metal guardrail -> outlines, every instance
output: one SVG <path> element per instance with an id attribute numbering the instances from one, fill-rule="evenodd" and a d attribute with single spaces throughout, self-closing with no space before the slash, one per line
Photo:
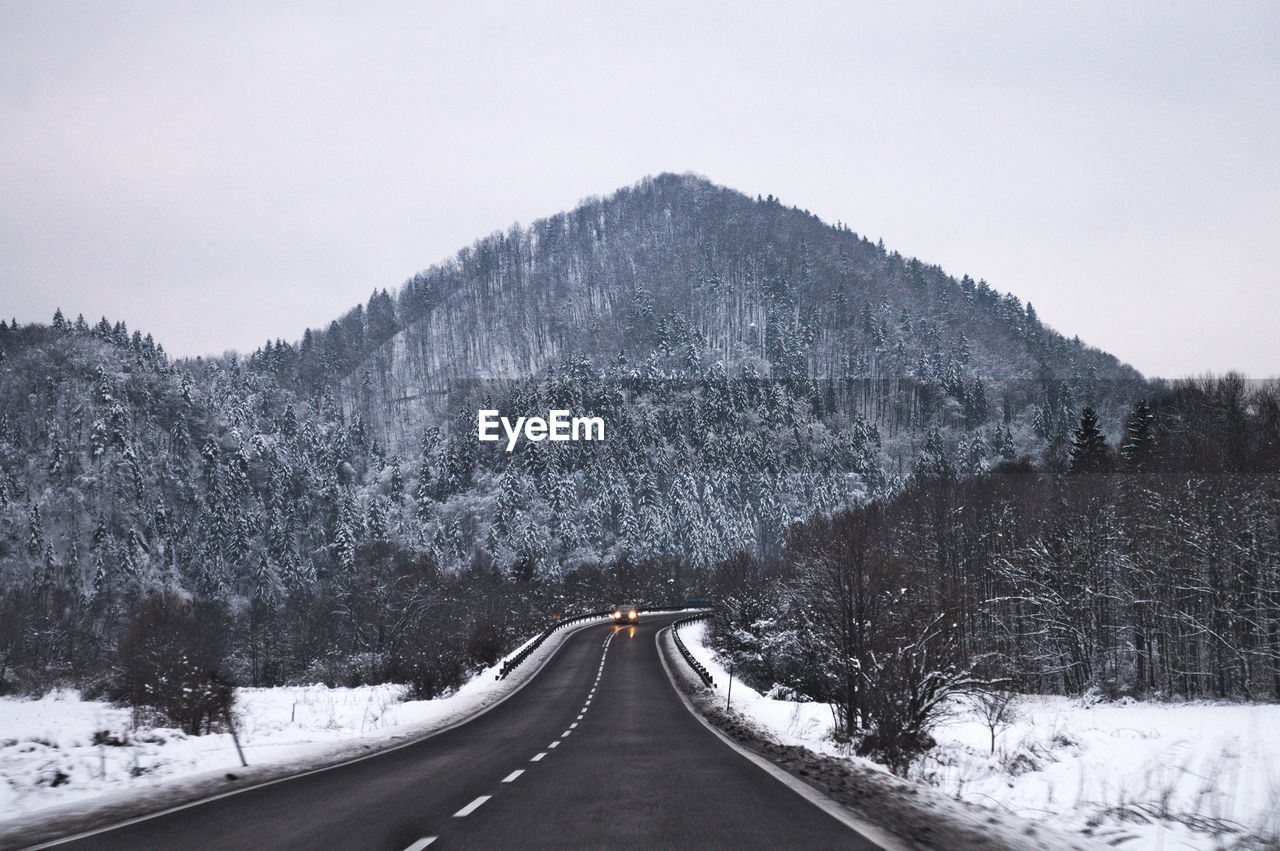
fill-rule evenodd
<path id="1" fill-rule="evenodd" d="M 707 611 L 676 620 L 671 627 L 675 645 L 687 663 L 699 677 L 707 688 L 715 688 L 713 680 L 708 670 L 692 654 L 681 639 L 679 632 L 680 626 L 710 617 L 712 613 Z"/>
<path id="2" fill-rule="evenodd" d="M 600 617 L 608 616 L 612 610 L 597 611 L 564 618 L 549 626 L 532 641 L 525 646 L 520 652 L 504 662 L 495 679 L 504 679 L 530 656 L 549 637 L 557 631 L 565 627 L 587 620 Z M 680 611 L 689 607 L 681 606 L 679 607 L 667 607 L 647 608 L 640 610 L 645 613 L 654 613 L 674 611 Z M 706 617 L 704 613 L 693 617 Z M 689 619 L 682 619 L 676 623 L 682 622 Z"/>
<path id="3" fill-rule="evenodd" d="M 495 679 L 504 679 L 523 662 L 551 635 L 564 627 L 590 619 L 610 615 L 609 610 L 577 615 L 562 619 L 548 627 L 518 653 L 503 663 L 501 668 Z"/>

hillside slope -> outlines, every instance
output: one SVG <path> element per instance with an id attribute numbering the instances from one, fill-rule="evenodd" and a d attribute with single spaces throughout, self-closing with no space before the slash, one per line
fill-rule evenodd
<path id="1" fill-rule="evenodd" d="M 415 276 L 399 293 L 396 318 L 381 320 L 391 338 L 363 341 L 369 352 L 343 369 L 342 400 L 388 443 L 399 447 L 416 440 L 423 425 L 441 417 L 450 379 L 517 378 L 540 375 L 557 362 L 581 356 L 601 365 L 624 358 L 673 375 L 721 364 L 730 377 L 748 373 L 774 378 L 910 379 L 951 392 L 964 380 L 1059 379 L 1138 379 L 1138 374 L 1108 354 L 1061 335 L 1041 323 L 1031 306 L 969 278 L 954 279 L 940 269 L 884 249 L 846 229 L 771 199 L 757 201 L 694 176 L 666 174 L 528 226 L 490 236 L 458 254 L 456 259 Z M 338 327 L 319 348 L 328 348 L 344 332 Z"/>

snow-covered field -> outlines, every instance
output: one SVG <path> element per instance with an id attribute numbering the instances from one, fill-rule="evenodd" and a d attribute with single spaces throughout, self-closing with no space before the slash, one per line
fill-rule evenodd
<path id="1" fill-rule="evenodd" d="M 131 711 L 100 701 L 82 700 L 75 691 L 59 690 L 38 698 L 0 698 L 0 828 L 19 819 L 40 818 L 43 810 L 81 802 L 99 804 L 111 798 L 130 797 L 165 788 L 183 779 L 243 771 L 230 733 L 186 737 L 180 730 L 135 723 Z M 559 644 L 566 631 L 545 643 L 506 681 L 494 679 L 501 662 L 477 674 L 453 694 L 433 700 L 404 700 L 407 688 L 398 684 L 333 689 L 322 686 L 237 689 L 236 715 L 241 744 L 250 767 L 306 767 L 361 749 L 420 734 L 464 718 L 519 686 Z"/>
<path id="2" fill-rule="evenodd" d="M 1076 831 L 1128 849 L 1280 848 L 1280 705 L 1196 703 L 1102 702 L 1051 696 L 1021 697 L 1014 722 L 998 735 L 995 755 L 991 754 L 990 733 L 967 704 L 957 704 L 953 715 L 935 733 L 939 746 L 914 766 L 913 777 L 963 799 Z M 827 705 L 770 699 L 738 682 L 733 682 L 732 705 L 785 742 L 848 758 L 848 752 L 829 738 L 833 721 Z M 710 669 L 722 700 L 725 696 L 728 674 L 705 643 L 705 624 L 683 627 L 680 633 L 692 653 Z"/>
<path id="3" fill-rule="evenodd" d="M 134 725 L 131 712 L 100 701 L 83 701 L 75 691 L 57 691 L 36 699 L 0 698 L 0 812 L 13 815 L 95 794 L 125 784 L 149 785 L 179 776 L 212 770 L 237 771 L 241 766 L 230 734 L 187 736 L 177 729 Z M 239 732 L 247 760 L 252 766 L 304 758 L 326 745 L 355 737 L 428 724 L 453 712 L 459 695 L 433 701 L 403 701 L 405 687 L 392 685 L 332 689 L 320 686 L 238 690 Z"/>

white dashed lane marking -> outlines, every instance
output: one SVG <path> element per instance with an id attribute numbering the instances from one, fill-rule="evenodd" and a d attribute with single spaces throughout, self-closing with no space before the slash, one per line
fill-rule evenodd
<path id="1" fill-rule="evenodd" d="M 428 837 L 424 837 L 418 840 L 406 847 L 405 851 L 420 851 L 435 842 L 439 838 L 436 836 L 430 836 Z"/>
<path id="2" fill-rule="evenodd" d="M 473 800 L 473 801 L 454 814 L 455 819 L 468 816 L 492 797 L 489 795 L 482 795 Z"/>
<path id="3" fill-rule="evenodd" d="M 550 750 L 558 747 L 563 739 L 569 736 L 583 718 L 591 702 L 603 672 L 605 661 L 603 654 L 593 686 L 577 718 L 561 735 L 559 739 L 550 743 L 547 751 L 539 752 L 531 758 L 529 762 L 539 762 L 545 758 Z M 454 818 L 462 818 L 470 815 L 492 797 L 491 795 L 481 795 L 454 814 Z M 405 851 L 421 851 L 438 840 L 437 835 L 419 839 L 406 848 Z M 516 769 L 502 779 L 501 783 L 512 783 L 525 773 L 525 769 Z M 606 654 L 613 633 L 602 644 Z"/>

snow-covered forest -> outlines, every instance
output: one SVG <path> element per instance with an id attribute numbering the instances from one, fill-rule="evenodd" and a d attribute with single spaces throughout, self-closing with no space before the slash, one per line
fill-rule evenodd
<path id="1" fill-rule="evenodd" d="M 1253 384 L 1230 377 L 1182 382 L 1133 407 L 1120 434 L 1104 436 L 1091 409 L 1085 409 L 1071 438 L 1036 462 L 1026 457 L 975 476 L 961 476 L 945 454 L 921 463 L 912 478 L 891 496 L 792 526 L 781 559 L 761 561 L 743 556 L 717 573 L 715 638 L 748 677 L 766 687 L 774 683 L 838 708 L 838 735 L 858 739 L 862 749 L 902 768 L 931 745 L 930 730 L 951 697 L 984 690 L 1133 697 L 1276 700 L 1280 693 L 1280 401 L 1275 384 Z"/>
<path id="2" fill-rule="evenodd" d="M 709 569 L 739 549 L 763 559 L 777 558 L 791 522 L 898 490 L 906 472 L 891 465 L 884 444 L 917 445 L 922 462 L 953 450 L 962 469 L 972 473 L 1017 456 L 1019 443 L 1033 443 L 1048 405 L 1027 404 L 1008 425 L 989 412 L 977 419 L 925 382 L 781 380 L 727 375 L 722 366 L 638 370 L 623 360 L 600 369 L 583 357 L 553 367 L 545 378 L 523 382 L 481 382 L 454 390 L 454 420 L 427 426 L 411 453 L 391 453 L 372 437 L 359 415 L 347 417 L 328 390 L 307 399 L 237 359 L 173 363 L 147 339 L 102 322 L 94 328 L 57 317 L 52 325 L 0 330 L 9 404 L 3 413 L 6 642 L 3 678 L 22 690 L 111 676 L 133 619 L 146 616 L 141 600 L 163 591 L 196 601 L 201 633 L 222 634 L 237 677 L 257 686 L 314 678 L 333 683 L 411 681 L 427 694 L 456 683 L 466 668 L 484 664 L 545 617 L 619 596 L 665 603 L 707 594 Z M 536 444 L 511 453 L 475 441 L 473 399 L 496 397 L 517 411 L 564 405 L 606 418 L 612 439 L 595 446 Z M 924 425 L 889 436 L 874 411 Z M 950 423 L 921 412 L 953 407 Z M 1009 395 L 1027 395 L 1025 382 L 1011 382 Z"/>

